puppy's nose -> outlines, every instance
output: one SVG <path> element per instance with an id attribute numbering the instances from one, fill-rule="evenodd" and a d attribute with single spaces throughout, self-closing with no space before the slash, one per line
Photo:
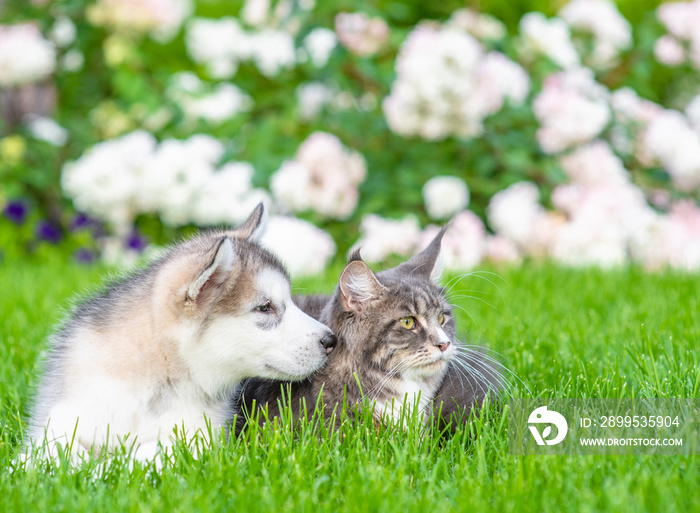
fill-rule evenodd
<path id="1" fill-rule="evenodd" d="M 445 352 L 449 346 L 450 344 L 449 340 L 444 342 L 441 342 L 437 344 L 437 347 L 442 351 L 440 352 Z"/>
<path id="2" fill-rule="evenodd" d="M 327 335 L 322 338 L 320 342 L 322 346 L 326 349 L 326 353 L 328 354 L 332 351 L 336 344 L 337 340 L 335 336 L 331 333 L 328 333 Z"/>

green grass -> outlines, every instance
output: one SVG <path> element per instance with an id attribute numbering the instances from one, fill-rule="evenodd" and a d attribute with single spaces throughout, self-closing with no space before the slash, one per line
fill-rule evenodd
<path id="1" fill-rule="evenodd" d="M 41 264 L 5 262 L 0 270 L 3 292 L 0 301 L 0 465 L 0 493 L 3 510 L 60 511 L 220 511 L 224 510 L 327 511 L 640 511 L 686 512 L 700 509 L 698 456 L 510 456 L 507 452 L 507 425 L 498 413 L 493 411 L 443 445 L 411 428 L 405 431 L 359 424 L 329 438 L 320 437 L 309 427 L 294 435 L 289 429 L 268 426 L 242 440 L 216 444 L 194 459 L 187 450 L 177 449 L 174 461 L 157 474 L 151 467 L 137 465 L 131 473 L 119 458 L 105 464 L 101 477 L 94 477 L 95 463 L 74 471 L 64 466 L 54 471 L 7 471 L 18 450 L 47 335 L 74 293 L 99 283 L 104 270 L 63 264 L 59 260 Z M 522 269 L 488 269 L 500 275 L 466 276 L 452 292 L 477 298 L 459 298 L 458 324 L 466 339 L 502 353 L 504 361 L 538 397 L 700 397 L 700 367 L 698 360 L 700 275 L 647 274 L 635 268 L 608 272 L 593 270 L 577 271 L 530 265 Z M 338 273 L 336 269 L 323 278 L 295 283 L 296 292 L 331 291 Z"/>

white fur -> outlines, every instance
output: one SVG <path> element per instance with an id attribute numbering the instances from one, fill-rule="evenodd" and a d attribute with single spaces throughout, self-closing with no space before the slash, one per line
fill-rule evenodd
<path id="1" fill-rule="evenodd" d="M 393 398 L 387 401 L 377 401 L 375 409 L 380 415 L 395 422 L 402 418 L 409 419 L 416 405 L 421 413 L 421 416 L 425 416 L 425 410 L 435 391 L 423 380 L 404 377 L 401 381 L 402 387 L 398 394 L 399 399 Z"/>
<path id="2" fill-rule="evenodd" d="M 232 371 L 236 373 L 238 380 L 248 377 L 263 376 L 278 379 L 299 379 L 309 374 L 309 369 L 317 369 L 325 362 L 326 352 L 319 342 L 328 329 L 324 325 L 308 316 L 293 304 L 287 280 L 275 270 L 265 269 L 256 278 L 258 289 L 268 292 L 264 299 L 269 299 L 275 305 L 284 305 L 285 310 L 280 323 L 272 330 L 262 330 L 256 326 L 256 317 L 276 314 L 254 313 L 240 317 L 222 317 L 214 320 L 201 340 L 184 349 L 188 353 L 192 372 L 208 391 L 216 390 Z M 235 352 L 231 350 L 231 333 L 248 333 L 253 336 L 241 337 L 237 340 Z M 255 298 L 251 298 L 251 310 L 256 306 Z"/>
<path id="3" fill-rule="evenodd" d="M 435 283 L 439 284 L 444 268 L 444 257 L 441 251 L 431 271 L 430 279 Z"/>

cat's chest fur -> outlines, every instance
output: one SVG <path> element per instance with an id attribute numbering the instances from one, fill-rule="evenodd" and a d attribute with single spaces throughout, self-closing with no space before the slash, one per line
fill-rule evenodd
<path id="1" fill-rule="evenodd" d="M 428 405 L 432 399 L 436 389 L 436 385 L 420 379 L 408 379 L 404 378 L 395 381 L 393 388 L 393 394 L 385 399 L 377 399 L 375 406 L 375 416 L 380 417 L 387 417 L 394 420 L 398 420 L 402 418 L 410 418 L 417 406 L 421 416 L 425 414 Z"/>

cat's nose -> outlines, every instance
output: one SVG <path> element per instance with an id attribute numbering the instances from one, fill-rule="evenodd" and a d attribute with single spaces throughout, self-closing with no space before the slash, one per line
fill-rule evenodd
<path id="1" fill-rule="evenodd" d="M 334 347 L 335 347 L 337 340 L 335 336 L 331 333 L 328 333 L 327 335 L 322 338 L 320 342 L 322 346 L 326 349 L 326 354 L 330 354 Z"/>
<path id="2" fill-rule="evenodd" d="M 437 346 L 440 350 L 440 351 L 444 353 L 447 349 L 449 347 L 450 343 L 449 341 L 445 341 L 438 343 Z"/>

